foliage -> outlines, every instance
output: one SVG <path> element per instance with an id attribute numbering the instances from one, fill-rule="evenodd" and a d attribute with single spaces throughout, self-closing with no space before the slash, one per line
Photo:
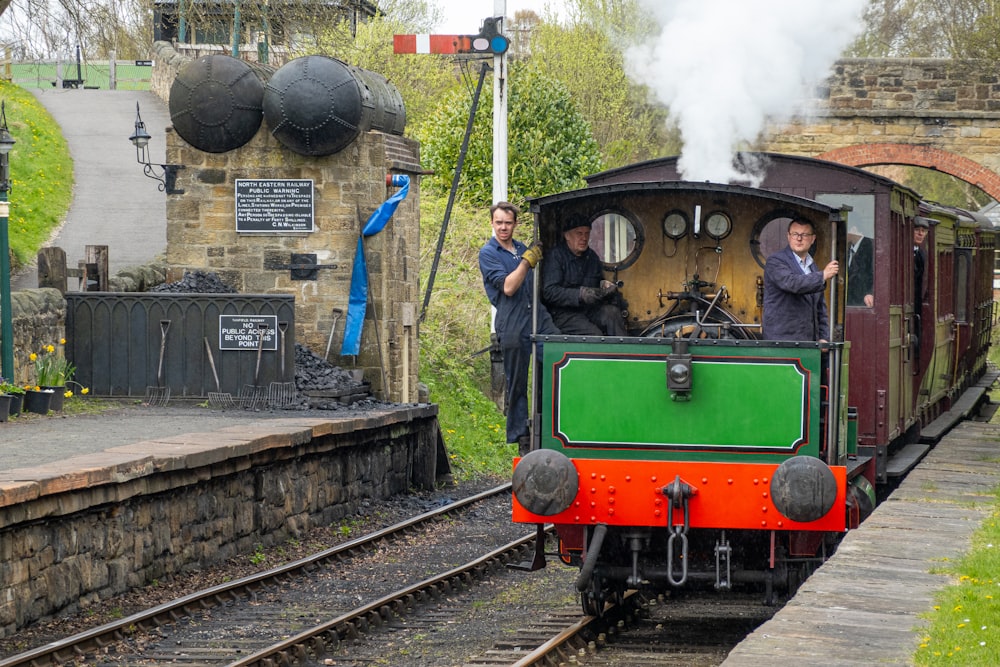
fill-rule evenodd
<path id="1" fill-rule="evenodd" d="M 565 87 L 529 63 L 512 63 L 509 68 L 508 135 L 508 200 L 522 205 L 527 197 L 544 195 L 584 186 L 583 176 L 602 169 L 599 149 L 588 124 L 577 109 Z M 471 106 L 471 97 L 464 93 L 447 96 L 416 133 L 422 144 L 422 162 L 435 173 L 422 181 L 430 190 L 444 194 L 450 189 Z M 461 196 L 471 206 L 488 206 L 492 201 L 492 95 L 484 94 L 480 99 L 461 179 Z"/>
<path id="2" fill-rule="evenodd" d="M 931 625 L 922 635 L 914 660 L 916 665 L 1000 665 L 1000 643 L 997 639 L 996 628 L 1000 627 L 1000 605 L 997 604 L 1000 566 L 1000 508 L 995 506 L 992 514 L 972 537 L 972 550 L 956 563 L 948 563 L 946 572 L 956 577 L 956 582 L 937 594 L 933 613 L 929 614 Z M 995 493 L 994 502 L 1000 501 L 1000 494 Z"/>
<path id="3" fill-rule="evenodd" d="M 23 394 L 25 389 L 16 384 L 8 381 L 1 377 L 0 378 L 0 395 L 7 394 Z"/>
<path id="4" fill-rule="evenodd" d="M 36 385 L 43 387 L 63 387 L 72 379 L 75 368 L 65 357 L 62 350 L 56 351 L 58 349 L 53 345 L 49 344 L 44 347 L 40 353 L 31 353 L 30 358 L 34 365 Z M 65 345 L 65 339 L 61 339 L 59 345 Z"/>
<path id="5" fill-rule="evenodd" d="M 648 104 L 648 90 L 630 81 L 626 74 L 623 56 L 603 26 L 599 29 L 581 21 L 569 27 L 548 23 L 539 25 L 533 32 L 531 40 L 531 62 L 535 67 L 564 84 L 581 113 L 591 124 L 595 139 L 601 147 L 604 162 L 607 167 L 616 167 L 680 150 L 679 136 L 675 129 L 672 136 L 667 136 L 667 113 L 665 108 Z"/>
<path id="6" fill-rule="evenodd" d="M 13 256 L 12 267 L 13 271 L 31 262 L 38 250 L 50 237 L 63 220 L 71 202 L 73 179 L 73 163 L 60 129 L 35 96 L 16 86 L 0 80 L 0 96 L 4 101 L 9 130 L 16 142 L 9 156 L 12 186 L 9 198 L 11 202 L 8 225 L 10 246 Z"/>
<path id="7" fill-rule="evenodd" d="M 1000 62 L 1000 43 L 995 39 L 1000 27 L 1000 7 L 995 0 L 872 0 L 864 14 L 864 30 L 845 55 L 856 57 L 916 57 L 979 58 Z"/>
<path id="8" fill-rule="evenodd" d="M 113 50 L 118 58 L 139 59 L 148 57 L 149 46 L 152 42 L 152 16 L 151 5 L 143 0 L 117 0 L 113 2 L 85 2 L 81 0 L 60 0 L 52 3 L 13 3 L 3 12 L 6 43 L 12 47 L 15 58 L 26 59 L 62 57 L 74 53 L 77 45 L 81 45 L 83 60 L 92 57 L 107 58 Z"/>
<path id="9" fill-rule="evenodd" d="M 945 205 L 976 211 L 990 203 L 993 199 L 979 188 L 962 180 L 935 170 L 912 166 L 898 165 L 882 165 L 865 168 L 868 170 L 904 184 L 917 192 L 925 199 Z"/>

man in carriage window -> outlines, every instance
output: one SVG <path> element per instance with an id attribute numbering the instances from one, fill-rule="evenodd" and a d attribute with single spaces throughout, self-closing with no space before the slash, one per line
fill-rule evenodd
<path id="1" fill-rule="evenodd" d="M 815 264 L 809 251 L 816 237 L 813 222 L 795 220 L 790 223 L 787 234 L 788 244 L 784 249 L 773 254 L 767 258 L 764 275 L 763 338 L 771 340 L 827 342 L 829 334 L 829 321 L 824 295 L 826 282 L 839 273 L 839 262 L 831 261 L 822 270 Z"/>
<path id="2" fill-rule="evenodd" d="M 602 336 L 626 336 L 623 314 L 624 302 L 614 283 L 603 279 L 600 258 L 589 245 L 592 224 L 589 218 L 576 214 L 566 219 L 561 227 L 563 241 L 548 252 L 542 270 L 542 300 L 548 309 L 557 328 L 564 334 Z"/>
<path id="3" fill-rule="evenodd" d="M 857 227 L 852 225 L 847 233 L 848 246 L 848 268 L 847 305 L 872 307 L 874 303 L 873 292 L 874 265 L 874 257 L 873 240 L 863 235 Z"/>

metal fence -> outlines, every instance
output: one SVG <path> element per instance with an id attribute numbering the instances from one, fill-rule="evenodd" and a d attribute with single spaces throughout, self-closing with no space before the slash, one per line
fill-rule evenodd
<path id="1" fill-rule="evenodd" d="M 141 90 L 149 90 L 152 71 L 152 61 L 128 61 L 116 60 L 90 61 L 78 64 L 75 60 L 6 61 L 2 63 L 3 76 L 17 85 L 26 88 L 48 88 L 52 87 L 100 89 Z"/>

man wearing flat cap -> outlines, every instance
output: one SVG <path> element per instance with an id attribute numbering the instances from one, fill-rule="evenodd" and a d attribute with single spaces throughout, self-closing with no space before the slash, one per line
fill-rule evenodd
<path id="1" fill-rule="evenodd" d="M 563 239 L 552 251 L 547 253 L 542 272 L 542 300 L 548 309 L 555 325 L 564 335 L 625 336 L 626 332 L 622 313 L 624 305 L 614 283 L 603 279 L 600 259 L 594 250 L 589 247 L 591 220 L 585 216 L 574 214 L 567 218 L 561 227 Z"/>

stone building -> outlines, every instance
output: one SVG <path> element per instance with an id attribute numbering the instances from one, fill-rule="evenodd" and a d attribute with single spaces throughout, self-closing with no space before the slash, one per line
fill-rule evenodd
<path id="1" fill-rule="evenodd" d="M 329 361 L 347 369 L 362 369 L 377 397 L 400 402 L 416 402 L 418 362 L 417 326 L 419 263 L 419 154 L 417 142 L 395 134 L 375 130 L 363 131 L 343 149 L 328 155 L 304 155 L 290 149 L 275 137 L 265 120 L 249 141 L 228 151 L 210 152 L 193 146 L 172 127 L 166 130 L 166 162 L 179 167 L 174 192 L 167 194 L 167 281 L 180 280 L 187 271 L 212 271 L 243 294 L 292 294 L 295 299 L 295 340 L 322 357 L 333 333 Z M 312 181 L 312 231 L 249 232 L 236 229 L 237 179 Z M 387 177 L 398 173 L 410 177 L 409 192 L 382 231 L 364 239 L 370 294 L 358 356 L 339 357 L 348 310 L 352 271 L 359 234 L 368 217 L 398 189 L 387 184 Z M 178 73 L 193 60 L 175 52 L 170 43 L 157 42 L 152 90 L 169 103 L 170 91 Z M 291 268 L 302 254 L 319 267 L 305 280 Z"/>

